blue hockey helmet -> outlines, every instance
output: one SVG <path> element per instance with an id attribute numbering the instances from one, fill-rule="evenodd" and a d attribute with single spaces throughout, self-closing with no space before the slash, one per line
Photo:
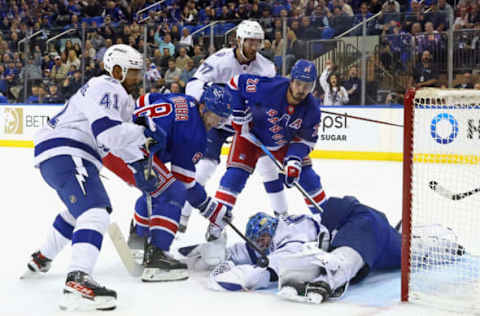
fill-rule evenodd
<path id="1" fill-rule="evenodd" d="M 310 61 L 303 59 L 301 59 L 296 62 L 292 68 L 291 73 L 291 78 L 306 82 L 315 82 L 317 79 L 317 71 L 314 63 Z"/>
<path id="2" fill-rule="evenodd" d="M 205 85 L 203 93 L 199 102 L 205 104 L 207 110 L 212 112 L 219 116 L 224 118 L 228 118 L 232 112 L 231 107 L 232 97 L 225 85 L 217 84 L 213 83 L 209 83 Z"/>
<path id="3" fill-rule="evenodd" d="M 249 218 L 246 229 L 246 237 L 250 239 L 251 241 L 256 243 L 259 238 L 263 235 L 266 234 L 273 238 L 278 224 L 278 219 L 263 212 L 258 212 Z M 267 252 L 269 247 L 266 248 Z"/>

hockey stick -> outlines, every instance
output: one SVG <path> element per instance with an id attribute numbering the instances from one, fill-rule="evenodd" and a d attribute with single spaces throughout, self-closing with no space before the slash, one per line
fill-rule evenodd
<path id="1" fill-rule="evenodd" d="M 129 248 L 124 236 L 116 222 L 112 222 L 108 228 L 108 232 L 111 239 L 122 262 L 130 275 L 134 277 L 138 277 L 142 275 L 144 268 L 143 264 L 138 264 L 134 259 Z"/>
<path id="2" fill-rule="evenodd" d="M 264 152 L 275 164 L 277 166 L 281 173 L 283 173 L 283 167 L 281 164 L 266 147 L 263 143 L 261 143 L 259 139 L 254 135 L 250 133 L 250 137 Z M 301 194 L 321 213 L 325 212 L 323 210 L 311 196 L 305 190 L 297 181 L 293 182 L 294 186 L 301 192 Z"/>
<path id="3" fill-rule="evenodd" d="M 480 192 L 480 187 L 478 188 L 473 189 L 469 191 L 461 193 L 454 193 L 441 185 L 436 181 L 433 180 L 429 182 L 429 186 L 433 191 L 446 198 L 456 201 L 460 200 L 477 193 Z"/>
<path id="4" fill-rule="evenodd" d="M 404 127 L 404 125 L 397 124 L 389 122 L 371 119 L 366 118 L 357 116 L 351 115 L 345 113 L 343 114 L 335 112 L 326 111 L 322 109 L 321 110 L 322 114 L 323 113 L 335 115 L 342 116 L 355 119 L 382 124 L 393 126 L 402 127 Z"/>

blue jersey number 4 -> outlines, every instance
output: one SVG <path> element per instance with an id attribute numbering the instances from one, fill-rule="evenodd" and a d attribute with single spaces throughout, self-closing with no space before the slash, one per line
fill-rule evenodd
<path id="1" fill-rule="evenodd" d="M 113 94 L 113 98 L 110 97 L 110 93 L 107 92 L 102 98 L 100 102 L 100 105 L 105 107 L 107 109 L 112 108 L 118 110 L 118 96 L 117 94 Z"/>

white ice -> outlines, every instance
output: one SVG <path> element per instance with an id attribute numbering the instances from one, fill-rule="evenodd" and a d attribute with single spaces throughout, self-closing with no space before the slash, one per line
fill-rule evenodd
<path id="1" fill-rule="evenodd" d="M 91 315 L 190 315 L 223 315 L 303 315 L 449 315 L 456 314 L 412 304 L 400 303 L 400 272 L 396 271 L 385 274 L 377 274 L 366 279 L 359 285 L 350 287 L 347 294 L 343 299 L 320 305 L 308 305 L 284 301 L 274 295 L 274 290 L 245 293 L 220 293 L 207 290 L 205 273 L 193 273 L 187 281 L 164 283 L 145 283 L 129 276 L 120 261 L 109 238 L 105 236 L 101 253 L 94 274 L 96 280 L 118 292 L 118 305 L 116 310 L 111 312 L 92 312 Z M 31 253 L 38 249 L 58 212 L 64 208 L 56 194 L 41 178 L 39 171 L 33 167 L 33 149 L 0 148 L 2 162 L 0 166 L 2 211 L 3 218 L 0 233 L 2 249 L 0 272 L 0 315 L 34 315 L 45 316 L 65 314 L 58 309 L 59 302 L 71 253 L 69 246 L 56 258 L 50 271 L 42 279 L 20 280 L 19 276 L 24 272 Z M 354 195 L 362 202 L 386 213 L 391 223 L 396 224 L 401 217 L 402 187 L 402 168 L 399 162 L 374 162 L 339 160 L 314 160 L 314 168 L 322 177 L 322 182 L 327 194 L 337 196 Z M 112 174 L 104 170 L 103 174 L 109 178 L 103 180 L 114 208 L 111 220 L 120 223 L 125 236 L 133 211 L 133 205 L 140 192 L 127 186 Z M 268 210 L 268 202 L 259 177 L 253 175 L 239 198 L 234 213 L 234 223 L 243 230 L 248 216 L 259 210 Z M 172 247 L 176 248 L 203 241 L 206 224 L 205 219 L 197 214 L 193 214 L 186 234 L 177 238 Z M 292 214 L 308 212 L 299 193 L 292 189 L 287 192 Z M 206 189 L 213 194 L 224 170 L 223 164 Z M 233 231 L 228 230 L 229 243 L 240 240 Z"/>

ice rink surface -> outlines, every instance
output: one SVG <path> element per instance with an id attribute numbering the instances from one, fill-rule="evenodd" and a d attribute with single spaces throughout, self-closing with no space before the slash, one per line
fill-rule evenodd
<path id="1" fill-rule="evenodd" d="M 71 253 L 69 246 L 56 258 L 50 271 L 42 279 L 28 280 L 19 280 L 19 276 L 24 272 L 31 253 L 38 249 L 58 212 L 64 208 L 56 194 L 41 178 L 39 171 L 33 167 L 33 149 L 11 148 L 0 147 L 2 163 L 0 167 L 2 200 L 2 224 L 0 228 L 0 238 L 3 252 L 0 269 L 0 315 L 48 316 L 53 315 L 134 315 L 138 316 L 157 315 L 204 315 L 208 316 L 283 315 L 336 315 L 459 315 L 412 304 L 400 304 L 400 271 L 372 275 L 358 285 L 351 286 L 344 298 L 319 305 L 311 305 L 288 302 L 275 296 L 275 289 L 246 293 L 225 293 L 213 292 L 207 289 L 207 273 L 193 272 L 187 281 L 164 283 L 145 283 L 129 276 L 120 261 L 108 236 L 104 238 L 102 249 L 94 274 L 95 279 L 118 293 L 118 308 L 111 312 L 71 313 L 61 312 L 58 307 Z M 401 218 L 402 182 L 402 164 L 397 162 L 333 160 L 314 160 L 314 168 L 321 176 L 325 190 L 329 196 L 355 195 L 362 203 L 372 206 L 385 213 L 394 226 Z M 126 236 L 135 200 L 141 194 L 136 189 L 129 187 L 108 171 L 103 170 L 105 184 L 114 209 L 111 220 L 119 223 Z M 269 210 L 268 201 L 259 176 L 253 175 L 238 200 L 234 213 L 234 222 L 243 232 L 248 216 L 259 210 Z M 172 248 L 203 242 L 207 221 L 195 212 L 190 219 L 187 233 L 179 236 L 174 242 Z M 308 212 L 301 196 L 294 188 L 288 194 L 290 213 L 297 214 Z M 208 192 L 213 193 L 225 168 L 223 164 L 207 187 Z M 228 227 L 229 244 L 241 240 Z"/>

